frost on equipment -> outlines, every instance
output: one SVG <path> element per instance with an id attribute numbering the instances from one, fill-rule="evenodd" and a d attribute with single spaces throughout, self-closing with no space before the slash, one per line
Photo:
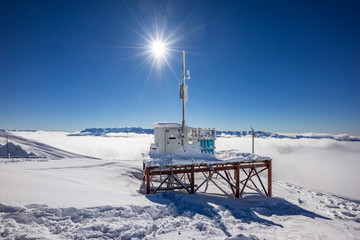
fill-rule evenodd
<path id="1" fill-rule="evenodd" d="M 222 193 L 239 198 L 244 192 L 245 188 L 253 193 L 262 194 L 268 196 L 272 196 L 272 159 L 268 157 L 264 157 L 249 153 L 238 154 L 234 157 L 225 159 L 216 155 L 215 149 L 216 131 L 215 129 L 190 128 L 186 126 L 185 117 L 185 105 L 188 99 L 186 79 L 190 79 L 189 71 L 185 74 L 185 53 L 183 50 L 182 55 L 182 83 L 180 86 L 180 99 L 182 99 L 182 110 L 183 115 L 182 124 L 166 122 L 159 122 L 152 125 L 154 129 L 154 141 L 151 145 L 148 153 L 144 155 L 143 168 L 143 180 L 145 183 L 147 194 L 163 191 L 172 191 L 178 189 L 192 194 L 200 191 L 205 192 L 211 192 L 215 189 L 219 189 Z M 264 185 L 260 173 L 267 173 L 267 189 Z"/>

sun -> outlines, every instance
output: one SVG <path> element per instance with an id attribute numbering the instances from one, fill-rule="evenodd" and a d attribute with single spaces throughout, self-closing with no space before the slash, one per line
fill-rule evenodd
<path id="1" fill-rule="evenodd" d="M 165 65 L 169 66 L 172 71 L 173 71 L 168 58 L 171 57 L 171 52 L 174 51 L 171 47 L 170 43 L 160 37 L 158 38 L 153 38 L 152 36 L 150 41 L 148 41 L 147 51 L 145 52 L 149 53 L 149 55 L 147 59 L 147 61 L 151 61 L 152 58 L 152 69 L 155 65 L 158 69 L 161 69 Z"/>
<path id="2" fill-rule="evenodd" d="M 152 52 L 156 58 L 163 57 L 165 56 L 166 52 L 166 46 L 164 42 L 159 41 L 156 41 L 152 42 L 151 46 L 151 50 Z"/>

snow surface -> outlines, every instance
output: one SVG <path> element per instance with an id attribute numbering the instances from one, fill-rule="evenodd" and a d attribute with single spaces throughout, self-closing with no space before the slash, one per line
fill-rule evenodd
<path id="1" fill-rule="evenodd" d="M 0 143 L 3 145 L 0 149 L 0 157 L 7 157 L 6 135 L 9 139 L 9 151 L 12 156 L 18 158 L 22 156 L 25 157 L 29 157 L 34 156 L 34 157 L 51 159 L 64 158 L 84 157 L 91 158 L 91 157 L 83 155 L 77 154 L 54 147 L 37 141 L 26 139 L 20 136 L 15 135 L 11 133 L 0 132 Z"/>
<path id="2" fill-rule="evenodd" d="M 164 153 L 160 152 L 158 148 L 154 150 L 155 149 L 149 149 L 149 153 L 144 155 L 144 160 L 147 166 L 161 166 L 182 165 L 205 164 L 210 163 L 233 162 L 249 162 L 257 160 L 272 160 L 268 157 L 258 156 L 259 155 L 249 153 L 245 153 L 229 154 L 229 151 L 223 151 L 218 154 L 213 155 L 208 153 L 201 152 L 201 148 L 199 142 L 195 141 L 188 144 L 183 148 L 181 148 L 174 152 L 170 153 Z"/>
<path id="3" fill-rule="evenodd" d="M 330 139 L 312 139 L 300 138 L 302 139 L 257 138 L 255 141 L 255 153 L 262 156 L 266 156 L 273 159 L 273 175 L 275 179 L 281 180 L 309 188 L 337 194 L 358 199 L 360 199 L 360 190 L 353 189 L 359 189 L 360 175 L 358 171 L 360 168 L 360 142 L 338 141 Z M 79 154 L 105 159 L 142 160 L 142 153 L 148 152 L 150 144 L 153 142 L 153 135 L 147 134 L 125 133 L 118 133 L 117 137 L 85 136 L 73 136 L 69 137 L 70 132 L 56 132 L 39 131 L 35 132 L 12 132 L 14 135 L 38 141 L 65 150 Z M 216 151 L 218 156 L 224 150 L 226 154 L 220 158 L 227 154 L 231 154 L 227 151 L 232 149 L 231 153 L 237 154 L 245 152 L 251 152 L 251 137 L 239 137 L 232 135 L 224 135 L 216 139 Z"/>
<path id="4" fill-rule="evenodd" d="M 142 160 L 142 153 L 146 152 L 150 144 L 153 140 L 153 135 L 147 134 L 125 133 L 119 133 L 113 137 L 110 135 L 105 135 L 108 137 L 98 136 L 67 136 L 74 133 L 70 132 L 44 131 L 28 132 L 25 131 L 21 132 L 10 132 L 14 135 L 41 142 L 55 147 L 61 149 L 75 153 L 103 159 L 111 159 Z"/>
<path id="5" fill-rule="evenodd" d="M 324 189 L 325 185 L 319 185 L 318 189 L 335 193 L 336 195 L 316 190 L 310 178 L 318 175 L 331 180 L 331 185 L 338 181 L 358 196 L 359 192 L 358 181 L 352 185 L 352 175 L 359 167 L 360 142 L 339 142 L 327 139 L 256 139 L 255 153 L 272 157 L 274 174 L 273 189 L 274 197 L 270 198 L 257 194 L 246 192 L 242 199 L 234 199 L 215 192 L 190 195 L 181 192 L 144 195 L 144 185 L 141 179 L 141 154 L 147 150 L 152 139 L 151 135 L 130 133 L 115 137 L 69 136 L 67 132 L 39 132 L 12 132 L 16 136 L 21 137 L 22 148 L 43 156 L 47 155 L 50 148 L 44 147 L 44 154 L 36 142 L 66 151 L 67 156 L 16 160 L 0 159 L 0 238 L 9 239 L 84 239 L 88 238 L 111 239 L 258 239 L 360 239 L 360 201 L 352 198 L 335 188 L 331 190 Z M 251 140 L 246 138 L 232 137 L 221 137 L 216 140 L 218 157 L 230 158 L 238 156 L 251 149 Z M 297 186 L 282 180 L 298 181 Z M 79 154 L 99 158 L 78 157 Z M 4 145 L 4 140 L 0 135 L 0 145 Z M 332 167 L 338 169 L 332 176 Z M 310 189 L 302 187 L 310 183 Z M 16 138 L 10 139 L 16 145 Z"/>
<path id="6" fill-rule="evenodd" d="M 20 146 L 16 145 L 11 142 L 10 142 L 5 145 L 1 146 L 0 147 L 0 158 L 7 158 L 9 153 L 11 157 L 38 157 L 33 153 L 31 152 L 29 153 L 22 149 Z"/>

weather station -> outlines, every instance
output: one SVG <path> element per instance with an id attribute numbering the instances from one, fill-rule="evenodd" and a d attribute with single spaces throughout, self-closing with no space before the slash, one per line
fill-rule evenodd
<path id="1" fill-rule="evenodd" d="M 232 197 L 238 198 L 244 194 L 245 188 L 249 189 L 252 194 L 262 194 L 266 196 L 272 196 L 272 158 L 259 156 L 253 153 L 245 153 L 239 154 L 232 158 L 224 159 L 217 155 L 215 150 L 216 132 L 215 128 L 191 128 L 186 125 L 186 104 L 188 100 L 188 88 L 185 81 L 190 79 L 190 71 L 185 69 L 185 51 L 181 51 L 182 57 L 182 81 L 179 87 L 179 95 L 182 102 L 182 123 L 168 122 L 158 122 L 153 124 L 154 132 L 154 141 L 148 150 L 143 156 L 143 178 L 146 194 L 157 193 L 157 192 L 178 190 L 193 194 L 200 192 L 210 193 L 219 192 Z M 167 50 L 166 45 L 160 41 L 154 41 L 151 45 L 151 54 L 160 62 Z M 259 174 L 264 172 L 267 172 L 267 189 L 264 185 Z"/>

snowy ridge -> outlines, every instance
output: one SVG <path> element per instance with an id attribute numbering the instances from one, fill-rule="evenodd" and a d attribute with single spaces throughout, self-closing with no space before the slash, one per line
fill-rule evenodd
<path id="1" fill-rule="evenodd" d="M 140 127 L 125 127 L 123 128 L 88 128 L 84 130 L 83 130 L 79 133 L 69 134 L 69 136 L 90 136 L 88 135 L 95 136 L 106 136 L 106 134 L 111 133 L 129 133 L 148 134 L 153 134 L 155 130 L 151 129 L 144 129 Z"/>
<path id="2" fill-rule="evenodd" d="M 256 136 L 259 138 L 271 138 L 286 139 L 284 138 L 293 139 L 303 139 L 301 138 L 308 139 L 331 139 L 339 141 L 360 141 L 360 137 L 356 136 L 352 136 L 347 134 L 340 134 L 336 135 L 328 134 L 314 133 L 292 134 L 283 134 L 267 132 L 259 131 L 255 131 Z M 246 136 L 251 136 L 251 131 L 217 131 L 217 136 L 237 136 L 241 137 Z"/>
<path id="3" fill-rule="evenodd" d="M 93 158 L 87 156 L 74 153 L 57 148 L 48 145 L 37 141 L 24 138 L 13 134 L 9 132 L 0 132 L 0 144 L 4 146 L 0 146 L 0 157 L 5 158 L 7 157 L 7 149 L 5 143 L 7 135 L 9 139 L 9 150 L 11 157 L 22 158 L 46 158 L 50 159 L 69 158 Z"/>
<path id="4" fill-rule="evenodd" d="M 315 133 L 289 134 L 279 133 L 275 133 L 260 131 L 255 131 L 258 138 L 263 138 L 294 139 L 303 139 L 301 138 L 310 139 L 331 139 L 339 141 L 360 141 L 360 136 L 353 136 L 346 134 L 341 134 L 335 135 L 329 134 Z M 111 133 L 128 133 L 151 134 L 155 133 L 153 129 L 146 129 L 139 127 L 126 127 L 122 128 L 88 128 L 84 130 L 79 133 L 72 133 L 68 136 L 111 136 L 110 132 Z M 242 137 L 251 136 L 251 131 L 216 131 L 217 137 L 226 137 L 233 136 Z"/>
<path id="5" fill-rule="evenodd" d="M 38 156 L 31 152 L 29 153 L 24 150 L 19 146 L 16 145 L 11 142 L 9 142 L 8 145 L 5 145 L 1 146 L 0 144 L 0 158 L 7 158 L 8 156 L 8 151 L 13 159 L 14 157 L 17 158 L 21 157 L 24 158 L 34 158 L 38 157 Z"/>

